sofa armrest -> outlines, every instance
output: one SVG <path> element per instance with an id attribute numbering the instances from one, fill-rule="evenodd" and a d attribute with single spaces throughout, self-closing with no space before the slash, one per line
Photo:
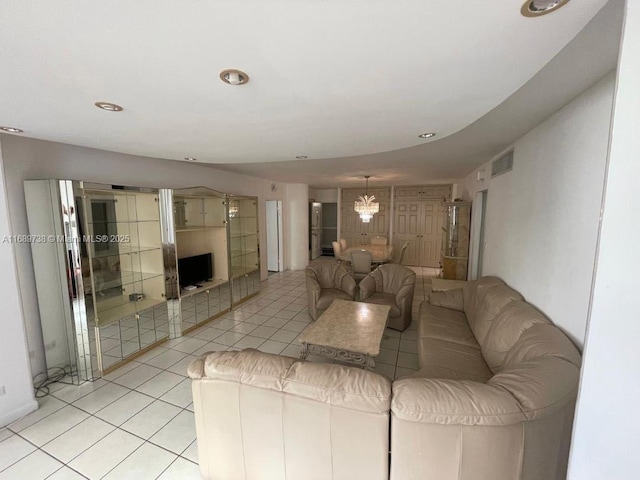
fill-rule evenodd
<path id="1" fill-rule="evenodd" d="M 469 381 L 420 378 L 406 378 L 394 382 L 391 410 L 395 417 L 403 420 L 420 423 L 448 425 L 474 425 L 495 426 L 515 424 L 527 420 L 518 401 L 505 389 L 495 386 Z"/>
<path id="2" fill-rule="evenodd" d="M 376 281 L 371 275 L 367 275 L 359 284 L 360 295 L 360 299 L 363 301 L 372 296 L 376 293 Z"/>
<path id="3" fill-rule="evenodd" d="M 463 289 L 454 289 L 456 290 L 437 291 L 430 293 L 428 297 L 428 300 L 431 305 L 447 308 L 459 311 L 464 311 L 463 293 Z"/>

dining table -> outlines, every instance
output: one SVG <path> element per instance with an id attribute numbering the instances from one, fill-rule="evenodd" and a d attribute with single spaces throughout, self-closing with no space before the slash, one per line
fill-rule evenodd
<path id="1" fill-rule="evenodd" d="M 387 245 L 357 245 L 359 246 L 348 247 L 340 252 L 339 259 L 343 261 L 350 262 L 351 260 L 351 253 L 357 251 L 369 251 L 372 255 L 372 263 L 384 263 L 389 262 L 392 258 L 393 250 L 393 246 Z"/>

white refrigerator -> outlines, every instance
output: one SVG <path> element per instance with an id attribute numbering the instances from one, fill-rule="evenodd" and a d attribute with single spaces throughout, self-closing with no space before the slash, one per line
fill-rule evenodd
<path id="1" fill-rule="evenodd" d="M 309 237 L 310 241 L 310 259 L 314 259 L 320 257 L 322 254 L 322 204 L 317 202 L 311 202 L 309 207 L 310 217 L 309 219 L 310 233 Z"/>

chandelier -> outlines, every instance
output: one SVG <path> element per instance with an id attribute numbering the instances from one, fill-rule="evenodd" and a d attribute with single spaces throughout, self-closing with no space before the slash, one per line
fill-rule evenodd
<path id="1" fill-rule="evenodd" d="M 229 203 L 229 217 L 233 218 L 238 216 L 239 208 L 237 201 L 232 201 L 230 202 Z"/>
<path id="2" fill-rule="evenodd" d="M 366 187 L 365 194 L 358 197 L 354 204 L 354 209 L 359 215 L 363 223 L 369 223 L 372 218 L 374 214 L 379 212 L 379 203 L 375 201 L 375 195 L 368 196 L 368 180 L 371 176 L 365 176 L 366 182 Z"/>

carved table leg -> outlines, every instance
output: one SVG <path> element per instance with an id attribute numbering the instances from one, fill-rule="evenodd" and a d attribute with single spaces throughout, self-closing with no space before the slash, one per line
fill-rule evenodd
<path id="1" fill-rule="evenodd" d="M 366 358 L 366 362 L 365 367 L 367 370 L 374 371 L 375 369 L 375 362 L 373 358 L 374 357 L 368 356 Z"/>
<path id="2" fill-rule="evenodd" d="M 309 347 L 307 343 L 303 343 L 302 346 L 299 356 L 300 359 L 302 360 L 306 360 L 309 354 Z"/>

